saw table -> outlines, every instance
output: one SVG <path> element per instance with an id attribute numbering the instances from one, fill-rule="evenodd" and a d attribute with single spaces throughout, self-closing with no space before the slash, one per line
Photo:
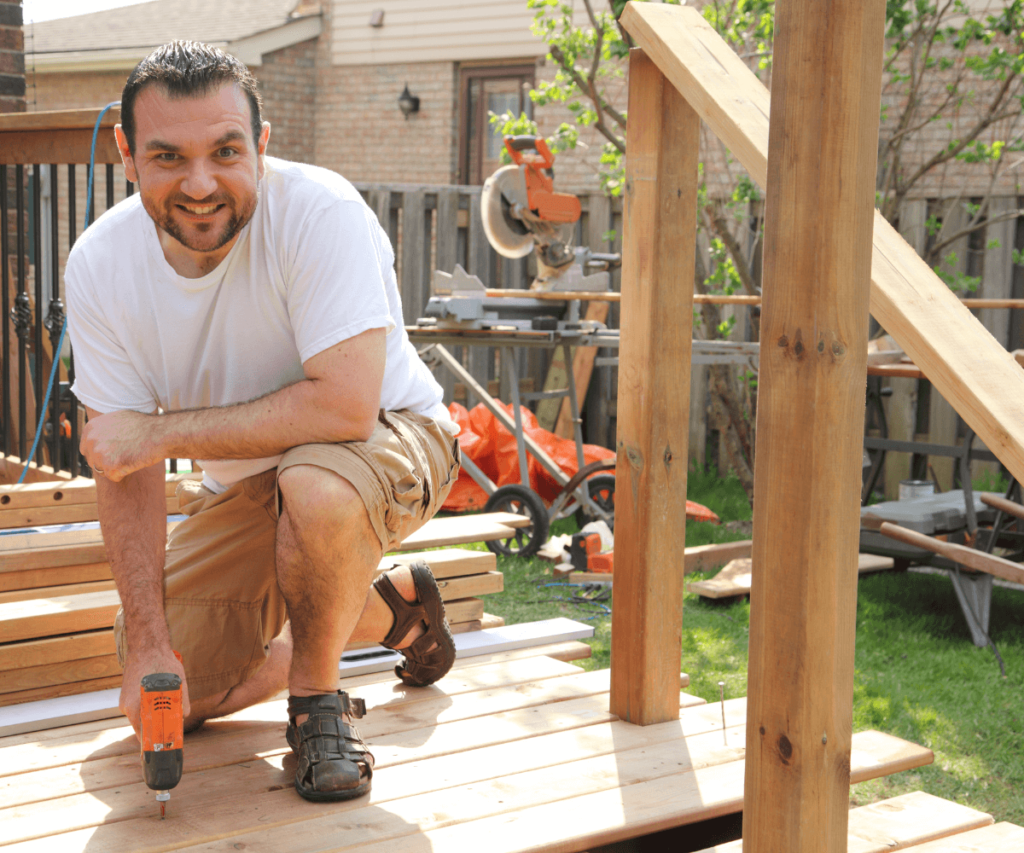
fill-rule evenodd
<path id="1" fill-rule="evenodd" d="M 561 469 L 522 428 L 521 403 L 552 397 L 568 397 L 579 471 L 585 470 L 580 407 L 573 370 L 567 370 L 567 388 L 559 390 L 520 393 L 515 351 L 520 348 L 564 348 L 567 362 L 571 364 L 576 347 L 619 349 L 619 330 L 599 328 L 574 328 L 572 322 L 547 330 L 534 330 L 496 321 L 481 329 L 476 321 L 461 328 L 428 324 L 407 327 L 407 333 L 424 360 L 432 366 L 444 367 L 466 386 L 515 437 L 521 482 L 499 488 L 470 459 L 463 457 L 463 468 L 488 495 L 488 512 L 502 505 L 506 510 L 526 512 L 534 521 L 529 528 L 517 529 L 514 540 L 488 545 L 499 553 L 516 553 L 529 557 L 545 543 L 550 522 L 582 510 L 582 518 L 603 520 L 613 525 L 613 487 L 606 477 L 589 480 L 576 476 L 570 479 Z M 446 346 L 480 346 L 497 348 L 510 393 L 513 412 L 512 417 L 450 352 Z M 693 341 L 693 364 L 736 364 L 756 368 L 758 344 L 721 341 Z M 549 508 L 526 486 L 529 482 L 527 452 L 531 453 L 564 490 Z M 596 358 L 595 366 L 618 366 L 617 355 Z M 529 302 L 528 291 L 516 302 Z"/>

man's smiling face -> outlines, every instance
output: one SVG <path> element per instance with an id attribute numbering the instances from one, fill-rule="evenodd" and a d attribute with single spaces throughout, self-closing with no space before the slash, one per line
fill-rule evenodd
<path id="1" fill-rule="evenodd" d="M 160 84 L 149 85 L 139 93 L 135 106 L 135 152 L 130 154 L 123 133 L 117 134 L 129 179 L 138 182 L 143 206 L 158 227 L 166 259 L 179 273 L 186 275 L 202 275 L 216 267 L 229 251 L 240 231 L 254 214 L 258 199 L 258 182 L 264 172 L 263 156 L 269 134 L 269 125 L 263 125 L 258 151 L 252 136 L 250 109 L 246 96 L 236 84 L 230 82 L 197 97 L 170 97 Z"/>

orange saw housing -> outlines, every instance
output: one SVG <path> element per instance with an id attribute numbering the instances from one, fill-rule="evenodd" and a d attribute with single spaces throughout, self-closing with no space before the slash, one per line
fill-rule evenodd
<path id="1" fill-rule="evenodd" d="M 517 137 L 505 136 L 504 141 L 507 150 L 516 166 L 524 166 L 528 208 L 542 220 L 558 223 L 573 223 L 579 220 L 581 213 L 581 203 L 575 195 L 554 192 L 552 179 L 544 172 L 554 165 L 554 156 L 542 137 L 522 136 Z M 525 151 L 535 150 L 539 157 L 527 157 Z"/>

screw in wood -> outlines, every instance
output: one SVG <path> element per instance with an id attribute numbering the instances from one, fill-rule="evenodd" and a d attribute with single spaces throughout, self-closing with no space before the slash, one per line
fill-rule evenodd
<path id="1" fill-rule="evenodd" d="M 719 681 L 718 685 L 720 689 L 722 721 L 723 744 L 727 745 L 724 701 L 725 681 Z"/>

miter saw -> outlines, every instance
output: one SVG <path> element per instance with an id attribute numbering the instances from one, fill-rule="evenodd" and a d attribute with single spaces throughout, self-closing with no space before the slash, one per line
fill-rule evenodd
<path id="1" fill-rule="evenodd" d="M 549 322 L 561 325 L 558 319 L 549 315 L 558 310 L 553 303 L 529 297 L 530 291 L 605 292 L 611 287 L 608 271 L 621 263 L 619 254 L 597 254 L 584 247 L 573 247 L 572 241 L 581 212 L 580 200 L 572 194 L 554 192 L 551 170 L 555 159 L 543 138 L 532 136 L 506 136 L 503 142 L 514 164 L 500 168 L 482 185 L 481 216 L 485 234 L 495 251 L 506 258 L 519 259 L 536 250 L 538 274 L 523 297 L 507 298 L 487 297 L 484 283 L 458 266 L 453 274 L 435 271 L 433 292 L 419 325 L 437 324 L 488 328 L 499 324 L 536 329 Z"/>
<path id="2" fill-rule="evenodd" d="M 484 230 L 489 242 L 499 254 L 512 259 L 524 257 L 536 248 L 539 274 L 531 286 L 531 290 L 606 290 L 608 286 L 604 280 L 585 273 L 605 271 L 618 264 L 619 255 L 598 255 L 585 248 L 571 248 L 576 224 L 582 214 L 579 199 L 571 194 L 554 192 L 551 171 L 555 159 L 543 138 L 532 136 L 506 136 L 503 142 L 514 164 L 499 168 L 483 185 L 481 213 Z"/>

